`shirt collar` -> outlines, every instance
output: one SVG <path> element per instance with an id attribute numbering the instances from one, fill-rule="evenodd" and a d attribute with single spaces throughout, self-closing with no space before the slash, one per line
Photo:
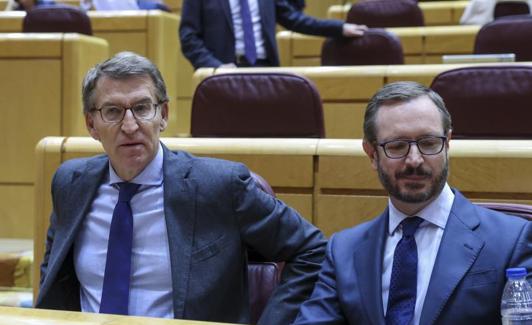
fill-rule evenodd
<path id="1" fill-rule="evenodd" d="M 152 161 L 146 166 L 142 172 L 131 180 L 132 184 L 133 183 L 144 185 L 152 185 L 156 186 L 162 184 L 163 180 L 163 152 L 161 142 L 158 146 L 158 151 L 156 155 Z M 114 184 L 124 182 L 116 173 L 111 165 L 109 160 L 109 174 L 110 184 Z"/>
<path id="2" fill-rule="evenodd" d="M 430 223 L 444 229 L 454 201 L 454 194 L 447 183 L 446 183 L 443 189 L 437 198 L 415 215 Z M 389 234 L 392 235 L 403 220 L 409 216 L 401 212 L 395 207 L 390 199 L 388 201 L 389 207 Z M 427 223 L 423 222 L 422 225 Z"/>

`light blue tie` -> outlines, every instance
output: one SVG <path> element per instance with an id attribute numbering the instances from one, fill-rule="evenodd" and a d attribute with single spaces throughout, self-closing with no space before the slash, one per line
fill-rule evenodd
<path id="1" fill-rule="evenodd" d="M 386 318 L 386 325 L 409 325 L 413 319 L 416 301 L 417 285 L 417 265 L 418 261 L 417 248 L 414 235 L 418 227 L 423 220 L 418 217 L 409 217 L 401 221 L 403 236 L 395 248 L 391 277 Z"/>
<path id="2" fill-rule="evenodd" d="M 255 43 L 255 39 L 254 35 L 253 26 L 249 4 L 248 0 L 240 0 L 240 10 L 242 22 L 242 28 L 244 36 L 244 41 L 245 51 L 244 55 L 249 64 L 249 65 L 253 66 L 256 62 L 257 58 L 257 53 Z"/>
<path id="3" fill-rule="evenodd" d="M 110 229 L 106 262 L 100 308 L 100 313 L 128 315 L 128 310 L 131 268 L 131 261 L 133 229 L 133 219 L 130 201 L 139 188 L 139 184 L 124 182 L 119 184 L 119 199 L 114 209 Z"/>

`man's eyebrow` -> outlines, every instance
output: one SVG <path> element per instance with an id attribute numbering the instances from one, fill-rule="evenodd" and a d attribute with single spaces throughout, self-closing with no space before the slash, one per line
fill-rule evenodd
<path id="1" fill-rule="evenodd" d="M 133 104 L 130 105 L 134 105 L 142 103 L 152 102 L 152 98 L 148 96 L 144 97 L 143 97 L 131 103 Z M 112 101 L 106 101 L 102 103 L 100 107 L 109 106 L 118 106 L 123 107 L 125 106 Z"/>

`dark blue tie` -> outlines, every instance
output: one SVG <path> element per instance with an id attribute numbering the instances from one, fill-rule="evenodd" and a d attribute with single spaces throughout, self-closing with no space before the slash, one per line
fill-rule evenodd
<path id="1" fill-rule="evenodd" d="M 139 184 L 124 182 L 118 184 L 120 189 L 118 201 L 114 209 L 110 230 L 104 278 L 100 308 L 100 313 L 128 315 L 128 310 L 129 294 L 131 267 L 131 258 L 133 227 L 133 219 L 130 201 L 140 186 Z"/>
<path id="2" fill-rule="evenodd" d="M 403 236 L 395 248 L 391 277 L 386 318 L 386 325 L 409 325 L 413 318 L 416 300 L 417 282 L 417 265 L 418 261 L 417 248 L 414 235 L 418 227 L 423 220 L 418 217 L 409 217 L 401 221 Z"/>
<path id="3" fill-rule="evenodd" d="M 240 0 L 240 10 L 242 22 L 242 28 L 244 37 L 244 41 L 245 51 L 244 55 L 249 64 L 250 65 L 254 65 L 257 59 L 257 54 L 256 50 L 252 19 L 248 0 Z"/>

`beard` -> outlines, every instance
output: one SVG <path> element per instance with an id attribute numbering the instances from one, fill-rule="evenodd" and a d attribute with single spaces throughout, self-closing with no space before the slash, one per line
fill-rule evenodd
<path id="1" fill-rule="evenodd" d="M 377 169 L 380 181 L 391 197 L 393 197 L 400 201 L 408 203 L 422 203 L 436 197 L 442 190 L 447 180 L 448 172 L 448 159 L 446 155 L 441 172 L 437 175 L 434 176 L 432 171 L 420 166 L 416 168 L 408 167 L 401 171 L 396 172 L 394 180 L 393 178 L 383 170 L 378 159 L 377 160 Z M 414 176 L 425 176 L 431 178 L 432 181 L 428 189 L 424 191 L 419 191 L 424 185 L 412 183 L 408 184 L 403 187 L 399 186 L 398 181 L 401 177 Z"/>

